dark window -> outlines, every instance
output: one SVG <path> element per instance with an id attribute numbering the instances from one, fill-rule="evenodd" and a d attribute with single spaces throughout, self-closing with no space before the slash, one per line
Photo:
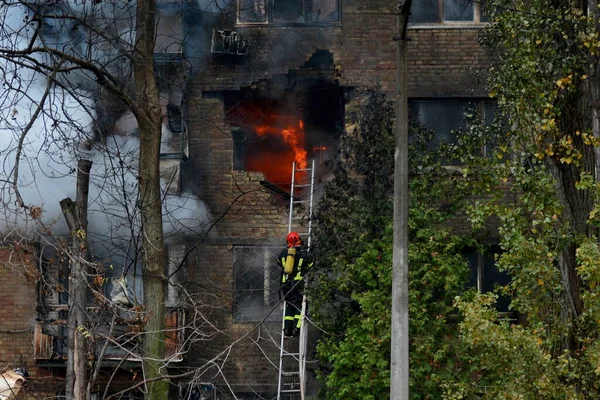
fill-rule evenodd
<path id="1" fill-rule="evenodd" d="M 465 128 L 465 119 L 464 114 L 471 110 L 477 110 L 481 115 L 486 125 L 493 123 L 497 109 L 497 105 L 494 101 L 471 99 L 425 99 L 421 100 L 409 100 L 409 114 L 410 118 L 417 120 L 422 126 L 435 132 L 434 138 L 430 144 L 431 149 L 442 143 L 456 143 L 456 136 L 453 131 Z M 482 151 L 484 155 L 489 153 L 493 146 L 489 143 Z"/>
<path id="2" fill-rule="evenodd" d="M 263 23 L 286 24 L 314 24 L 339 22 L 340 18 L 340 0 L 238 0 L 238 23 Z"/>
<path id="3" fill-rule="evenodd" d="M 486 5 L 487 0 L 481 0 L 480 2 L 479 0 L 480 14 L 480 22 L 490 22 L 489 13 L 489 6 Z"/>
<path id="4" fill-rule="evenodd" d="M 438 0 L 421 0 L 412 3 L 412 7 L 411 12 L 409 19 L 409 23 L 435 23 L 440 22 L 438 10 Z"/>
<path id="5" fill-rule="evenodd" d="M 282 22 L 303 23 L 305 22 L 304 13 L 304 0 L 273 0 L 273 23 Z"/>
<path id="6" fill-rule="evenodd" d="M 308 16 L 310 22 L 334 22 L 339 21 L 339 13 L 338 0 L 312 0 L 309 9 L 310 12 Z"/>
<path id="7" fill-rule="evenodd" d="M 498 109 L 498 104 L 494 101 L 486 101 L 483 106 L 483 110 L 484 116 L 483 114 L 484 121 L 486 125 L 492 125 L 496 116 Z M 493 141 L 486 144 L 484 150 L 484 156 L 490 156 L 497 144 L 495 141 Z"/>
<path id="8" fill-rule="evenodd" d="M 239 0 L 238 4 L 238 8 L 239 22 L 246 23 L 263 23 L 267 22 L 267 0 Z"/>
<path id="9" fill-rule="evenodd" d="M 181 133 L 183 129 L 182 126 L 182 117 L 181 108 L 176 105 L 168 104 L 167 107 L 168 125 L 170 130 L 174 133 Z"/>
<path id="10" fill-rule="evenodd" d="M 496 265 L 496 258 L 502 252 L 498 246 L 492 246 L 484 252 L 479 252 L 474 250 L 468 251 L 465 254 L 469 262 L 470 270 L 469 286 L 477 288 L 480 293 L 494 292 L 498 287 L 503 287 L 510 283 L 510 276 L 505 272 L 499 271 Z M 505 313 L 509 312 L 510 299 L 506 296 L 500 295 L 497 301 L 496 307 L 499 312 Z"/>
<path id="11" fill-rule="evenodd" d="M 421 0 L 413 3 L 409 20 L 410 23 L 436 23 L 447 22 L 451 23 L 466 22 L 472 23 L 487 22 L 488 20 L 482 17 L 481 14 L 483 7 L 480 2 L 469 0 Z"/>
<path id="12" fill-rule="evenodd" d="M 233 312 L 234 320 L 240 322 L 262 320 L 279 300 L 279 290 L 281 278 L 281 272 L 277 262 L 277 256 L 281 249 L 273 247 L 251 246 L 236 246 L 233 250 L 234 297 L 233 304 Z M 269 316 L 268 320 L 276 320 L 281 317 L 276 310 Z"/>
<path id="13" fill-rule="evenodd" d="M 409 113 L 411 117 L 417 120 L 423 126 L 428 129 L 435 131 L 435 136 L 431 144 L 432 148 L 442 143 L 456 143 L 456 138 L 452 131 L 458 129 L 465 128 L 464 117 L 464 113 L 468 110 L 472 103 L 466 100 L 438 99 L 434 100 L 422 100 L 410 101 L 409 106 Z"/>
<path id="14" fill-rule="evenodd" d="M 471 0 L 444 0 L 444 21 L 473 21 L 474 17 L 474 6 L 475 2 Z"/>

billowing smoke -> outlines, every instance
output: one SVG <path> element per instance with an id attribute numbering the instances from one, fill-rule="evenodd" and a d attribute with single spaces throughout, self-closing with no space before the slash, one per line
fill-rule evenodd
<path id="1" fill-rule="evenodd" d="M 0 231 L 5 235 L 32 238 L 48 234 L 41 227 L 47 227 L 53 235 L 66 235 L 68 230 L 58 203 L 65 198 L 75 199 L 76 189 L 77 161 L 83 157 L 93 162 L 90 179 L 88 236 L 96 257 L 110 257 L 113 263 L 123 265 L 136 265 L 139 246 L 139 211 L 136 206 L 139 146 L 136 124 L 126 112 L 114 117 L 113 134 L 97 139 L 97 117 L 98 95 L 95 78 L 84 73 L 56 73 L 43 71 L 56 79 L 52 82 L 43 75 L 23 66 L 58 65 L 67 68 L 71 65 L 53 56 L 40 55 L 27 59 L 19 58 L 20 65 L 5 55 L 6 51 L 25 48 L 37 25 L 29 20 L 33 12 L 20 6 L 0 5 L 0 13 L 3 17 L 0 34 L 0 79 L 2 83 L 0 99 L 0 204 L 4 208 L 0 218 Z M 47 34 L 38 40 L 53 40 L 54 47 L 104 66 L 108 56 L 113 53 L 114 72 L 121 63 L 113 52 L 120 46 L 131 42 L 131 6 L 123 7 L 126 2 L 66 1 L 52 13 L 73 12 L 79 17 L 110 18 L 114 21 L 110 33 L 121 39 L 112 42 L 112 47 L 89 47 L 89 32 L 72 20 L 60 28 L 52 26 L 52 18 L 41 30 Z M 209 228 L 210 216 L 205 204 L 191 194 L 173 195 L 167 193 L 167 182 L 161 182 L 164 195 L 163 218 L 166 239 L 173 241 L 184 236 L 201 237 Z M 24 204 L 30 207 L 28 212 L 19 206 L 12 182 L 16 175 L 19 194 Z M 170 129 L 165 125 L 163 131 L 167 140 L 172 139 Z M 108 25 L 100 22 L 93 25 L 109 31 Z M 98 5 L 94 12 L 90 12 L 94 4 Z"/>

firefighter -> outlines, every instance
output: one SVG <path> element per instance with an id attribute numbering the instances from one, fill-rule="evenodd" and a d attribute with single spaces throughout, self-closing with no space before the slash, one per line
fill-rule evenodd
<path id="1" fill-rule="evenodd" d="M 281 291 L 286 302 L 286 312 L 284 318 L 284 335 L 287 337 L 297 337 L 301 326 L 301 311 L 303 296 L 303 276 L 306 271 L 312 264 L 309 257 L 308 252 L 299 235 L 295 232 L 290 232 L 287 237 L 287 248 L 282 251 L 278 258 L 278 263 L 282 270 Z"/>

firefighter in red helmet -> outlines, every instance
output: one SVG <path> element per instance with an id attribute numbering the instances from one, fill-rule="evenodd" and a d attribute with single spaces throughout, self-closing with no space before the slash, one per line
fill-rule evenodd
<path id="1" fill-rule="evenodd" d="M 303 275 L 312 264 L 307 250 L 297 232 L 290 232 L 287 236 L 287 248 L 280 253 L 278 259 L 278 263 L 282 270 L 281 290 L 286 302 L 286 312 L 284 318 L 284 335 L 288 337 L 297 337 L 301 324 L 301 311 L 303 295 Z"/>

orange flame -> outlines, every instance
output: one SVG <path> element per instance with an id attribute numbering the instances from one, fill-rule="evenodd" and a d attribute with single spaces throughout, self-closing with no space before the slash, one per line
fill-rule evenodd
<path id="1" fill-rule="evenodd" d="M 306 168 L 307 162 L 307 152 L 303 147 L 304 137 L 305 139 L 304 125 L 303 121 L 299 119 L 297 127 L 290 125 L 282 129 L 278 129 L 272 125 L 260 125 L 255 127 L 256 133 L 263 138 L 269 135 L 277 136 L 281 136 L 285 143 L 288 144 L 293 155 L 293 161 L 295 161 L 298 167 L 303 169 Z"/>
<path id="2" fill-rule="evenodd" d="M 252 128 L 258 139 L 248 143 L 248 150 L 246 154 L 245 165 L 246 170 L 262 172 L 267 180 L 285 189 L 289 186 L 292 176 L 292 163 L 296 162 L 296 169 L 307 169 L 307 152 L 305 145 L 305 130 L 304 122 L 296 116 L 276 113 L 268 110 L 273 108 L 273 104 L 247 103 L 236 108 L 235 112 L 240 120 L 245 121 L 245 125 Z M 305 178 L 305 173 L 301 171 L 296 173 L 295 180 L 299 181 Z"/>

